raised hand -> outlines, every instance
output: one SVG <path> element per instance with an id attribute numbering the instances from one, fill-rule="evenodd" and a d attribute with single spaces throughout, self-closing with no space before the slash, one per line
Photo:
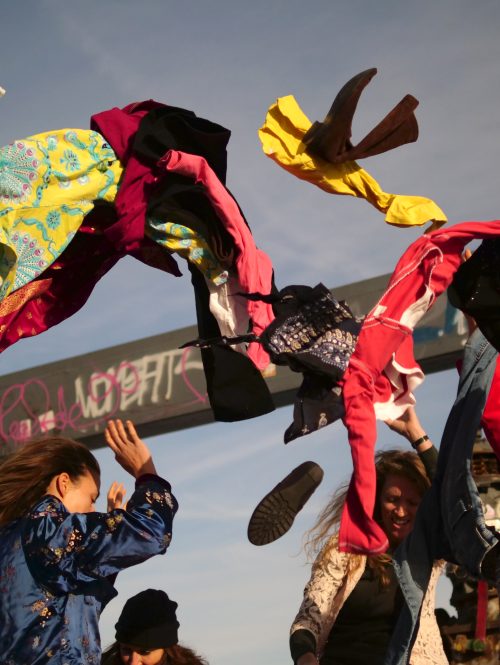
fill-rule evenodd
<path id="1" fill-rule="evenodd" d="M 148 447 L 138 436 L 132 421 L 126 421 L 125 426 L 120 419 L 109 421 L 105 431 L 105 436 L 107 443 L 114 453 L 116 461 L 129 473 L 135 478 L 147 473 L 156 474 L 156 470 Z"/>
<path id="2" fill-rule="evenodd" d="M 393 420 L 389 419 L 385 421 L 389 428 L 407 439 L 412 444 L 426 434 L 420 422 L 413 406 L 411 406 L 398 418 Z M 429 443 L 427 447 L 431 447 Z"/>
<path id="3" fill-rule="evenodd" d="M 123 502 L 126 491 L 124 485 L 115 481 L 114 481 L 110 487 L 107 494 L 107 512 L 109 512 L 116 509 L 125 508 Z"/>

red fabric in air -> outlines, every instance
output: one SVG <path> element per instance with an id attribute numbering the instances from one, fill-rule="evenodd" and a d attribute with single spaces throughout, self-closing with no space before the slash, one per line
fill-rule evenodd
<path id="1" fill-rule="evenodd" d="M 379 395 L 387 394 L 392 388 L 390 376 L 408 364 L 418 367 L 413 355 L 412 335 L 414 327 L 440 294 L 446 289 L 461 261 L 461 255 L 466 244 L 473 240 L 500 236 L 500 221 L 486 222 L 466 222 L 422 236 L 409 247 L 399 260 L 385 292 L 364 321 L 357 344 L 343 379 L 343 391 L 346 413 L 343 421 L 347 428 L 354 469 L 339 531 L 339 548 L 346 552 L 378 553 L 385 550 L 388 544 L 386 535 L 373 518 L 376 487 L 376 475 L 374 461 L 376 434 L 374 403 Z"/>
<path id="2" fill-rule="evenodd" d="M 500 460 L 500 355 L 497 359 L 495 370 L 489 394 L 484 409 L 481 423 L 487 439 L 495 453 L 496 457 Z"/>
<path id="3" fill-rule="evenodd" d="M 7 296 L 0 304 L 0 352 L 24 337 L 37 335 L 56 325 L 71 316 L 85 304 L 98 281 L 106 273 L 125 255 L 124 251 L 118 251 L 106 238 L 102 232 L 106 225 L 115 221 L 114 211 L 111 206 L 100 206 L 89 213 L 74 238 L 62 254 L 40 276 Z M 176 263 L 170 254 L 147 238 L 141 241 L 139 248 L 130 253 L 136 258 L 146 264 L 177 276 L 181 275 Z"/>

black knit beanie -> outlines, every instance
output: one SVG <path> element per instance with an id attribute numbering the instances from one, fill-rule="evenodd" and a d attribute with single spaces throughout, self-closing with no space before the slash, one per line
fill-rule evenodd
<path id="1" fill-rule="evenodd" d="M 178 637 L 177 630 L 180 625 L 176 617 L 177 603 L 171 600 L 164 591 L 151 589 L 147 589 L 127 600 L 118 621 L 115 626 L 116 630 L 115 638 L 119 642 L 146 649 L 166 648 L 178 643 Z"/>

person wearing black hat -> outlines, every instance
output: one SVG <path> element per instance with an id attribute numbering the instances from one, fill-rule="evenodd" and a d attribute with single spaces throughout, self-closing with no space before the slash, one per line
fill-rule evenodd
<path id="1" fill-rule="evenodd" d="M 178 644 L 178 632 L 179 623 L 176 616 L 177 603 L 169 599 L 168 595 L 163 590 L 147 589 L 127 600 L 118 621 L 115 625 L 116 631 L 115 637 L 116 642 L 103 653 L 102 665 L 208 665 L 207 661 L 196 654 L 193 650 Z"/>

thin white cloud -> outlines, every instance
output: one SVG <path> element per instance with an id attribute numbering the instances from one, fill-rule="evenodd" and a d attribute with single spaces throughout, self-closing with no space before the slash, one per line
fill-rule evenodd
<path id="1" fill-rule="evenodd" d="M 189 467 L 179 474 L 177 474 L 176 481 L 179 485 L 196 480 L 201 477 L 243 461 L 255 456 L 262 456 L 263 452 L 276 446 L 276 437 L 274 433 L 263 437 L 260 441 L 245 446 L 235 445 L 229 449 L 226 448 L 220 452 L 214 455 L 205 455 L 203 459 L 197 462 L 191 463 Z"/>
<path id="2" fill-rule="evenodd" d="M 84 7 L 76 9 L 59 0 L 43 0 L 43 4 L 53 20 L 58 26 L 69 48 L 77 49 L 88 63 L 93 67 L 95 76 L 100 80 L 113 84 L 117 92 L 133 100 L 143 79 L 139 72 L 128 66 L 124 66 L 123 59 L 120 55 L 113 53 L 113 49 L 108 48 L 108 41 L 102 38 L 102 32 L 97 24 L 94 29 L 82 29 L 82 25 L 85 21 L 85 14 L 80 11 Z M 108 14 L 110 7 L 101 4 L 99 9 L 108 15 L 108 20 L 113 18 Z M 123 9 L 123 4 L 114 3 L 114 9 L 118 12 Z"/>

